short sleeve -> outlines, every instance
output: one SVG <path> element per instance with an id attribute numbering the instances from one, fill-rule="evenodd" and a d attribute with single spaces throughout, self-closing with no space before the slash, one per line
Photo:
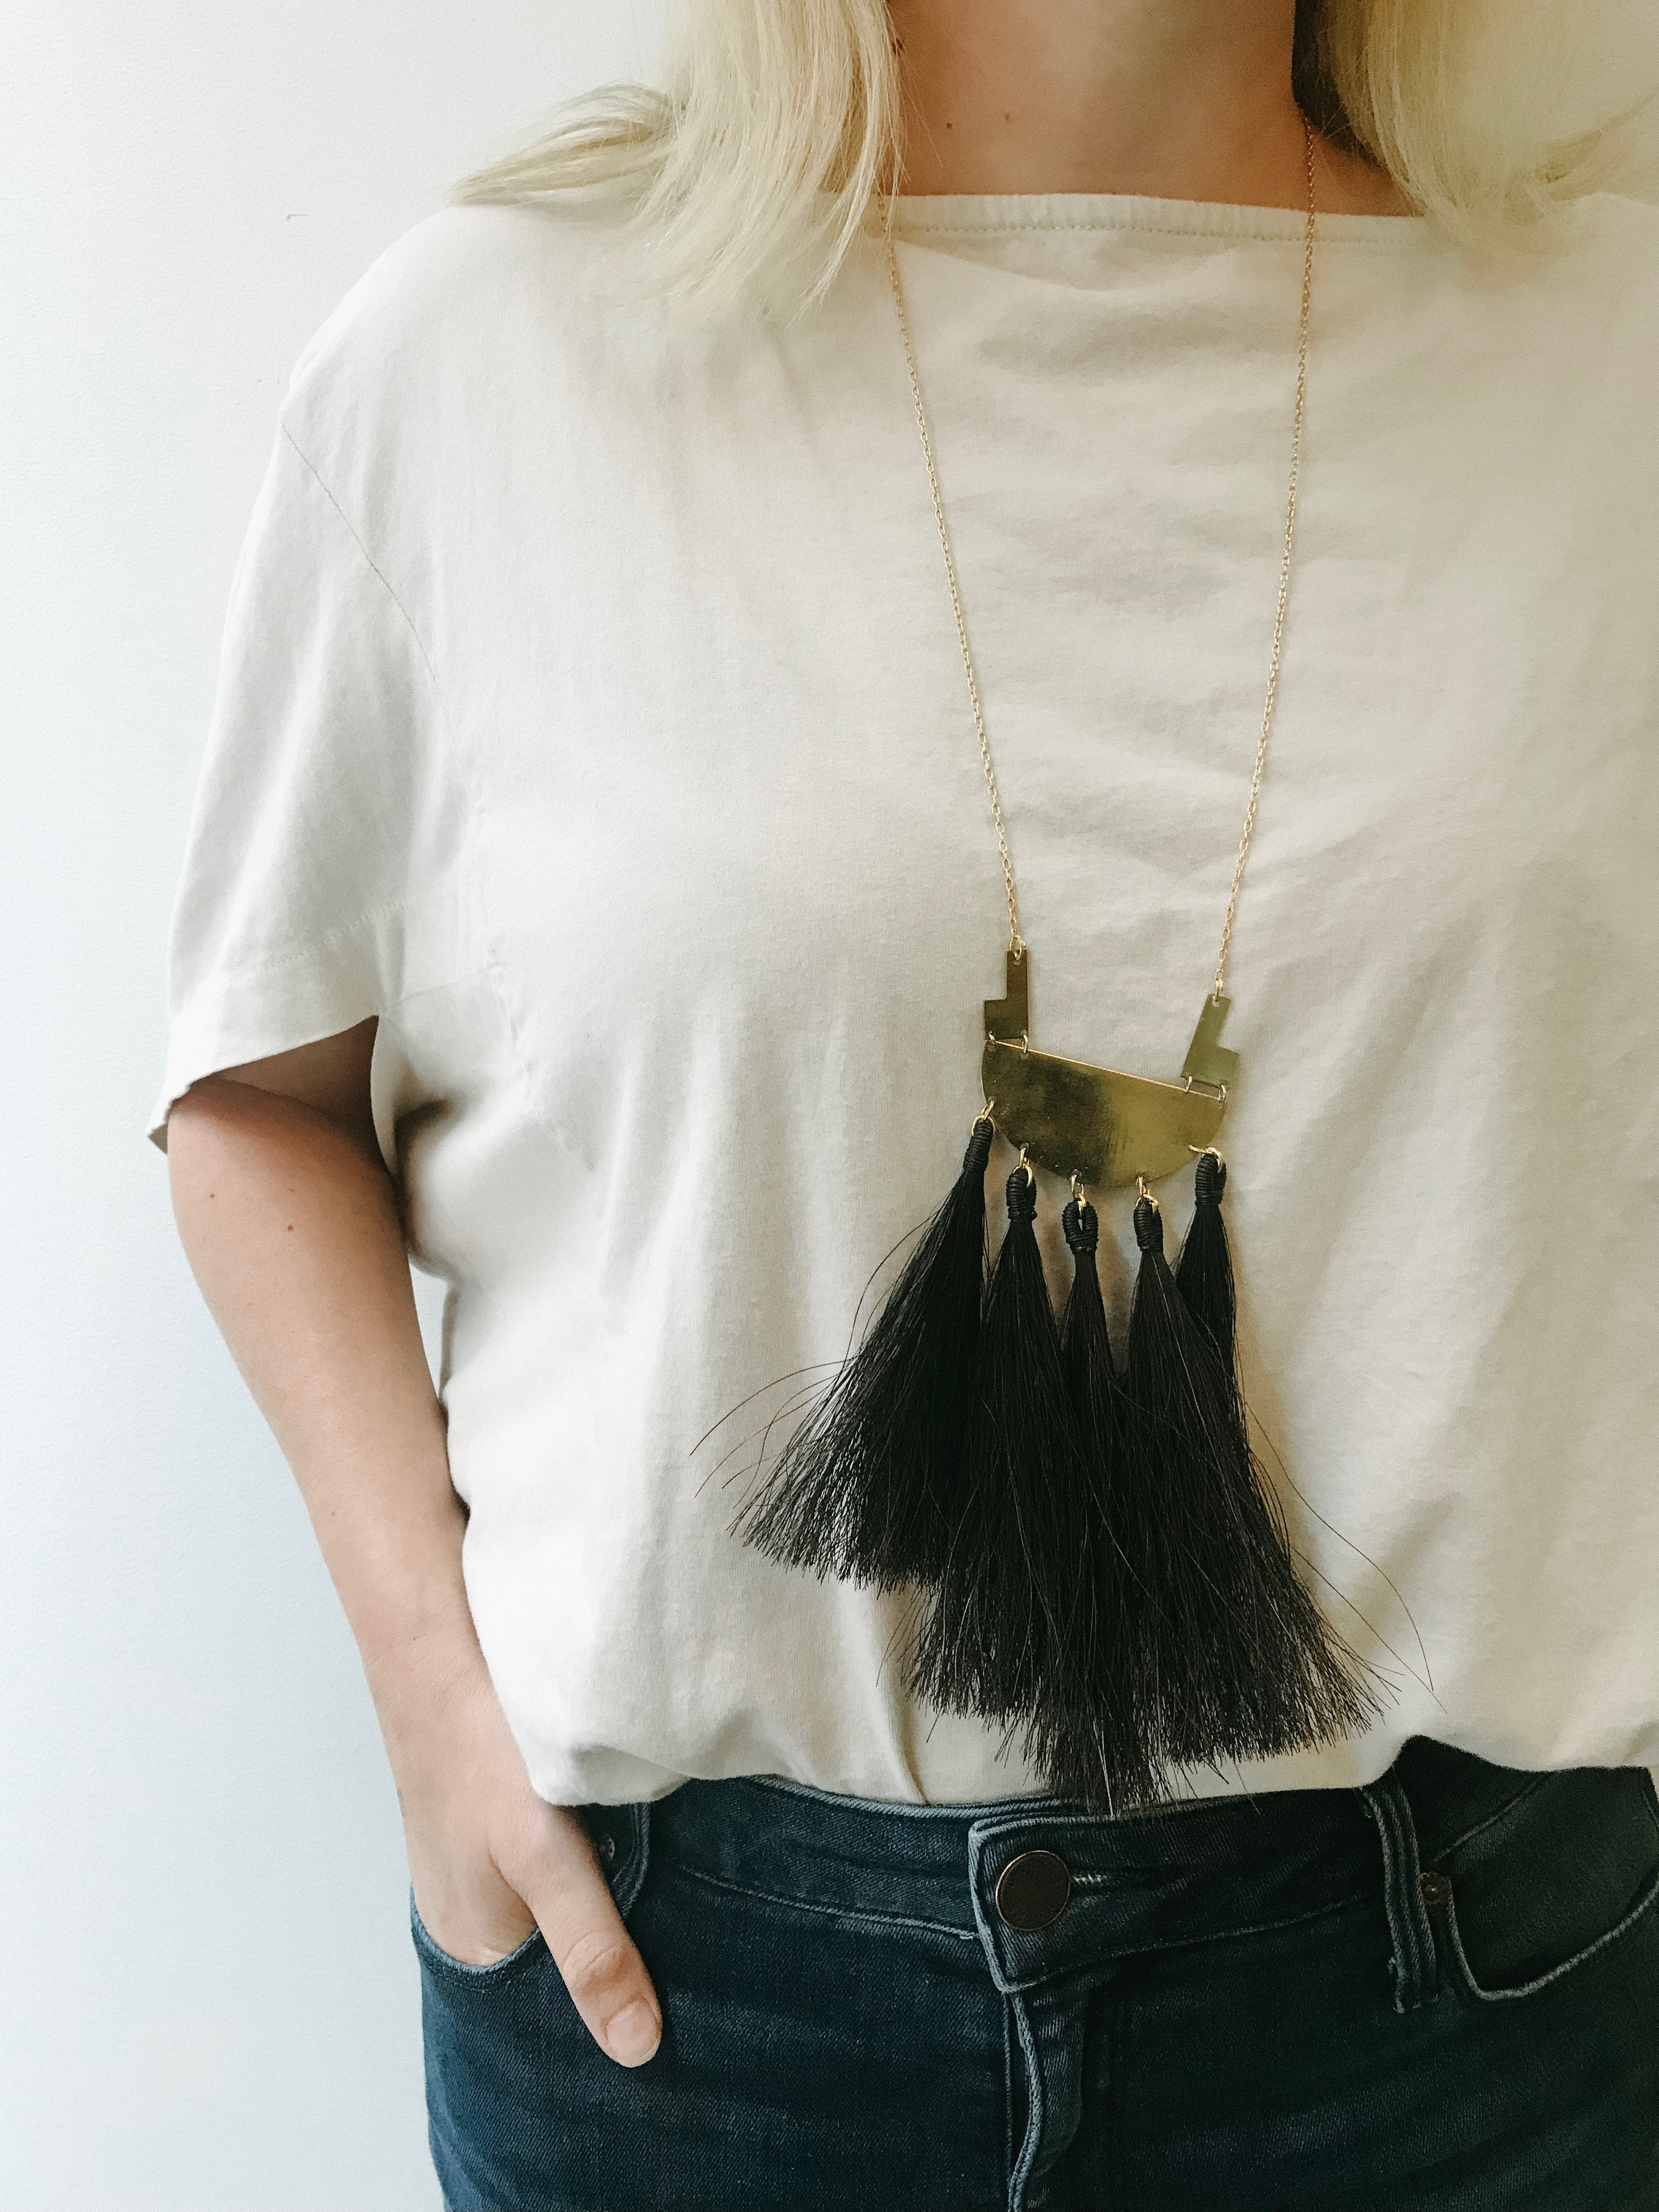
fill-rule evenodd
<path id="1" fill-rule="evenodd" d="M 170 1107 L 201 1076 L 329 1036 L 475 967 L 464 895 L 468 807 L 430 663 L 398 595 L 311 465 L 286 433 L 280 434 L 233 583 L 210 741 L 195 805 L 171 938 L 168 1064 L 149 1133 L 162 1147 Z"/>

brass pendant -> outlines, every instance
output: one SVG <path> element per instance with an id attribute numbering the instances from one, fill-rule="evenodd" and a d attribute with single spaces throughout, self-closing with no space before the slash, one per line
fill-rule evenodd
<path id="1" fill-rule="evenodd" d="M 986 1039 L 981 1066 L 984 1091 L 996 1129 L 1038 1164 L 1061 1176 L 1078 1176 L 1085 1186 L 1097 1189 L 1158 1180 L 1176 1171 L 1215 1142 L 1239 1059 L 1218 1042 L 1231 1002 L 1227 998 L 1206 997 L 1178 1083 L 1146 1079 L 1036 1051 L 1030 1045 L 1030 952 L 1007 953 L 1006 997 L 984 1003 Z"/>

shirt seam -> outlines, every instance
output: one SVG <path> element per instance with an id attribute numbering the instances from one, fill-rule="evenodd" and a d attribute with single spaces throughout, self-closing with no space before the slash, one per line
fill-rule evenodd
<path id="1" fill-rule="evenodd" d="M 295 438 L 285 421 L 279 424 L 282 436 L 337 518 L 372 574 L 376 578 L 399 616 L 419 656 L 454 758 L 467 805 L 470 828 L 464 867 L 467 894 L 481 925 L 481 959 L 466 974 L 486 975 L 507 1035 L 531 1117 L 562 1153 L 573 1154 L 573 1148 L 542 1111 L 513 1005 L 504 985 L 501 942 L 482 893 L 477 850 L 484 815 L 471 746 L 462 737 L 424 639 L 404 602 L 321 472 Z M 383 1010 L 389 1012 L 414 994 L 401 994 Z"/>
<path id="2" fill-rule="evenodd" d="M 1187 239 L 1213 246 L 1227 246 L 1241 242 L 1268 243 L 1301 251 L 1304 241 L 1300 235 L 1255 229 L 1210 230 L 1164 223 L 1072 221 L 969 222 L 906 221 L 895 225 L 895 236 L 899 242 L 923 234 L 964 237 L 1014 235 L 1036 237 L 1068 233 L 1103 235 L 1149 235 Z M 1316 230 L 1316 243 L 1322 247 L 1349 246 L 1392 251 L 1401 246 L 1420 242 L 1417 232 L 1401 239 L 1325 234 Z"/>
<path id="3" fill-rule="evenodd" d="M 463 865 L 470 897 L 477 913 L 476 875 L 471 848 L 478 826 L 479 812 L 470 765 L 470 752 L 459 744 L 447 701 L 425 642 L 406 605 L 336 495 L 284 421 L 278 423 L 279 434 L 338 520 L 369 572 L 377 580 L 398 616 L 418 656 L 445 731 L 462 765 L 461 781 L 467 804 L 470 829 L 467 859 Z M 305 964 L 320 951 L 375 921 L 416 905 L 422 894 L 413 894 L 404 899 L 380 902 L 288 957 L 249 972 L 269 973 Z M 402 991 L 386 1000 L 380 1011 L 387 1013 L 419 993 Z M 473 975 L 485 971 L 491 964 L 487 954 L 465 972 Z"/>
<path id="4" fill-rule="evenodd" d="M 325 930 L 286 951 L 271 957 L 227 963 L 222 971 L 228 978 L 260 979 L 280 975 L 313 965 L 340 945 L 389 918 L 417 908 L 425 900 L 441 895 L 436 887 L 431 891 L 381 902 L 356 915 L 350 921 Z M 432 990 L 447 988 L 483 971 L 489 963 L 487 954 L 452 977 L 433 983 L 420 983 L 385 1000 L 386 1010 Z"/>
<path id="5" fill-rule="evenodd" d="M 282 435 L 338 518 L 369 570 L 376 578 L 396 608 L 419 655 L 446 726 L 453 734 L 446 698 L 424 641 L 412 617 L 394 586 L 369 550 L 362 537 L 313 463 L 298 443 L 285 423 L 279 425 Z"/>

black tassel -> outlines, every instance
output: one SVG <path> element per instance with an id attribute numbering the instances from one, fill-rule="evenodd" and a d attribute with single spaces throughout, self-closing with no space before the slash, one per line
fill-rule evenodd
<path id="1" fill-rule="evenodd" d="M 1302 1703 L 1322 1719 L 1323 1732 L 1317 1741 L 1329 1741 L 1366 1725 L 1381 1711 L 1381 1701 L 1365 1680 L 1363 1662 L 1325 1619 L 1295 1572 L 1281 1509 L 1249 1444 L 1248 1416 L 1237 1373 L 1236 1287 L 1229 1242 L 1221 1208 L 1227 1182 L 1226 1162 L 1212 1149 L 1199 1155 L 1194 1175 L 1195 1209 L 1176 1271 L 1176 1285 L 1183 1303 L 1210 1339 L 1221 1365 L 1227 1413 L 1233 1429 L 1232 1464 L 1248 1471 L 1253 1495 L 1261 1499 L 1267 1519 L 1265 1530 L 1255 1522 L 1257 1540 L 1273 1547 L 1269 1574 L 1279 1583 L 1288 1571 L 1292 1585 L 1280 1626 L 1290 1664 L 1303 1677 Z"/>
<path id="2" fill-rule="evenodd" d="M 788 1565 L 891 1589 L 914 1578 L 933 1583 L 943 1572 L 961 1508 L 961 1474 L 985 1283 L 984 1180 L 995 1130 L 983 1115 L 973 1126 L 959 1179 L 919 1241 L 854 1355 L 784 1447 L 766 1483 L 738 1516 L 737 1529 L 756 1548 Z"/>
<path id="3" fill-rule="evenodd" d="M 1236 1291 L 1228 1239 L 1220 1208 L 1227 1176 L 1226 1164 L 1212 1149 L 1199 1155 L 1194 1175 L 1194 1211 L 1175 1273 L 1176 1286 L 1189 1313 L 1206 1329 L 1230 1378 L 1236 1374 Z"/>
<path id="4" fill-rule="evenodd" d="M 1154 1200 L 1143 1194 L 1133 1219 L 1142 1257 L 1131 1320 L 1127 1373 L 1135 1453 L 1163 1510 L 1144 1516 L 1136 1564 L 1149 1597 L 1146 1664 L 1160 1760 L 1173 1765 L 1275 1756 L 1339 1739 L 1367 1723 L 1380 1709 L 1374 1695 L 1348 1668 L 1352 1659 L 1297 1577 L 1283 1522 L 1250 1448 L 1236 1377 L 1217 1348 L 1212 1320 L 1200 1323 L 1188 1311 L 1164 1257 L 1162 1218 Z"/>
<path id="5" fill-rule="evenodd" d="M 1074 1261 L 1073 1285 L 1060 1323 L 1062 1363 L 1083 1440 L 1089 1509 L 1085 1520 L 1084 1587 L 1076 1647 L 1076 1703 L 1060 1736 L 1037 1750 L 1051 1788 L 1093 1807 L 1115 1813 L 1156 1800 L 1162 1792 L 1140 1685 L 1145 1597 L 1124 1540 L 1129 1520 L 1139 1508 L 1127 1451 L 1127 1404 L 1117 1377 L 1097 1270 L 1098 1215 L 1086 1200 L 1074 1198 L 1064 1209 L 1061 1225 Z"/>
<path id="6" fill-rule="evenodd" d="M 1083 1532 L 1087 1508 L 1081 1446 L 1062 1369 L 1060 1341 L 1035 1234 L 1036 1176 L 1021 1164 L 1007 1183 L 1008 1229 L 987 1291 L 975 1388 L 963 1455 L 963 1516 L 911 1655 L 911 1687 L 942 1711 L 970 1712 L 1025 1735 L 1040 1764 L 1046 1747 L 1065 1736 L 1066 1710 L 1073 1705 L 1083 1587 Z"/>

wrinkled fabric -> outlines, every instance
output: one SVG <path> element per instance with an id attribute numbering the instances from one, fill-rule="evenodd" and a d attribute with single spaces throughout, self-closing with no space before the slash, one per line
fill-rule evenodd
<path id="1" fill-rule="evenodd" d="M 418 1261 L 447 1284 L 443 1387 L 473 1615 L 535 1786 L 558 1802 L 636 1801 L 685 1778 L 767 1773 L 874 1799 L 971 1802 L 1030 1790 L 1032 1775 L 979 1723 L 916 1711 L 896 1667 L 909 1601 L 787 1573 L 727 1533 L 766 1448 L 846 1347 L 871 1274 L 945 1196 L 978 1108 L 981 1005 L 1004 985 L 1001 877 L 884 269 L 873 243 L 802 321 L 676 326 L 651 300 L 605 196 L 544 210 L 452 210 L 377 263 L 300 362 L 231 601 L 220 696 L 177 916 L 167 1104 L 198 1076 L 379 1018 L 374 1102 Z M 1248 1392 L 1310 1584 L 1392 1695 L 1370 1735 L 1300 1759 L 1189 1778 L 1200 1792 L 1360 1784 L 1415 1730 L 1524 1767 L 1659 1760 L 1659 1375 L 1653 1192 L 1659 1170 L 1659 210 L 1601 198 L 1579 208 L 1559 251 L 1470 262 L 1410 218 L 1331 217 L 1319 225 L 1301 509 L 1278 716 L 1233 949 L 1226 1042 L 1242 1056 L 1224 1128 Z M 1034 1044 L 1173 1079 L 1210 982 L 1248 792 L 1272 634 L 1288 460 L 1302 245 L 1295 212 L 1068 197 L 903 203 L 899 249 L 1030 945 Z M 1120 1332 L 1131 1287 L 1130 1193 L 1103 1206 L 1101 1279 Z M 1043 1180 L 1038 1223 L 1062 1295 L 1061 1182 Z M 1172 1245 L 1191 1201 L 1186 1175 L 1164 1187 Z"/>

